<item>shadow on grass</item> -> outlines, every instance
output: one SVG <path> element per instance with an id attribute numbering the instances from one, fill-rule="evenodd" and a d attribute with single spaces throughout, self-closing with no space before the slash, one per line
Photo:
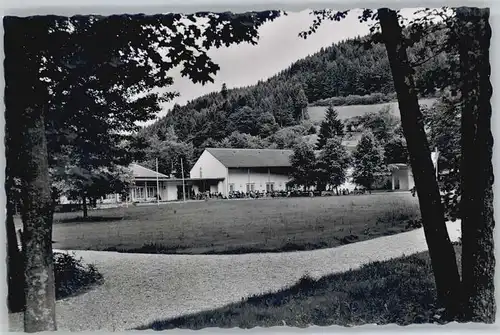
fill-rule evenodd
<path id="1" fill-rule="evenodd" d="M 66 218 L 58 220 L 58 222 L 63 223 L 78 223 L 99 222 L 103 222 L 120 221 L 124 219 L 124 217 L 120 216 L 90 216 L 85 218 L 82 216 L 78 216 L 76 217 Z"/>
<path id="2" fill-rule="evenodd" d="M 194 253 L 192 247 L 184 246 L 166 246 L 161 244 L 151 243 L 145 244 L 139 248 L 122 248 L 114 246 L 103 250 L 107 251 L 125 253 L 154 254 L 176 254 L 180 255 L 184 254 L 223 255 L 232 255 L 256 253 L 275 253 L 313 250 L 332 247 L 323 241 L 315 243 L 303 243 L 299 244 L 295 243 L 287 243 L 280 247 L 272 249 L 257 246 L 253 247 L 236 247 L 232 249 L 222 250 L 204 249 L 197 249 Z"/>
<path id="3" fill-rule="evenodd" d="M 334 244 L 321 241 L 313 243 L 308 242 L 302 243 L 293 243 L 289 242 L 283 245 L 273 249 L 259 246 L 251 247 L 237 247 L 230 249 L 226 249 L 220 250 L 196 248 L 196 250 L 188 246 L 167 246 L 160 244 L 152 243 L 148 243 L 138 248 L 125 248 L 113 246 L 105 249 L 103 251 L 117 252 L 122 253 L 155 254 L 174 254 L 181 255 L 185 254 L 189 255 L 193 254 L 212 255 L 234 255 L 256 253 L 275 253 L 301 251 L 307 251 L 328 248 L 335 247 L 352 243 L 359 241 L 359 236 L 351 234 L 337 239 Z"/>
<path id="4" fill-rule="evenodd" d="M 375 262 L 364 266 L 360 269 L 324 277 L 318 280 L 305 276 L 293 287 L 276 292 L 248 298 L 239 303 L 234 303 L 218 309 L 167 320 L 160 320 L 138 328 L 140 330 L 150 329 L 161 330 L 178 328 L 187 329 L 199 329 L 210 327 L 232 328 L 237 327 L 244 328 L 282 326 L 306 327 L 310 325 L 326 326 L 331 325 L 351 326 L 367 324 L 390 324 L 407 325 L 415 323 L 444 323 L 440 314 L 444 311 L 437 306 L 435 287 L 428 252 L 383 262 Z M 457 258 L 460 258 L 460 246 L 455 246 Z"/>
<path id="5" fill-rule="evenodd" d="M 114 246 L 104 249 L 104 251 L 127 253 L 152 254 L 181 254 L 185 247 L 181 246 L 173 246 L 171 247 L 159 244 L 153 243 L 148 243 L 139 248 L 122 248 Z"/>

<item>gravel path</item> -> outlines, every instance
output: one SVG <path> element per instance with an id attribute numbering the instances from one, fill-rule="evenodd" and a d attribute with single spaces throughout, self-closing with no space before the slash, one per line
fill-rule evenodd
<path id="1" fill-rule="evenodd" d="M 84 294 L 57 302 L 58 329 L 72 331 L 95 330 L 117 331 L 124 330 L 143 325 L 157 319 L 169 318 L 221 307 L 255 294 L 268 293 L 294 284 L 306 273 L 313 277 L 319 277 L 356 268 L 369 262 L 386 260 L 427 250 L 422 228 L 414 231 L 374 239 L 334 248 L 300 252 L 233 255 L 164 255 L 132 254 L 92 251 L 75 251 L 76 255 L 82 257 L 86 263 L 94 263 L 105 277 L 105 283 Z M 22 331 L 22 313 L 9 315 L 10 329 L 14 331 Z M 448 230 L 452 241 L 457 241 L 460 235 L 460 223 L 448 223 Z"/>

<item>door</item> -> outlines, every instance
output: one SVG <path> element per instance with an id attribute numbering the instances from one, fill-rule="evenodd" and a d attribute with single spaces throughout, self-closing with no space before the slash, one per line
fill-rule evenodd
<path id="1" fill-rule="evenodd" d="M 394 178 L 394 188 L 395 190 L 399 190 L 400 188 L 400 176 L 396 174 L 396 176 Z"/>
<path id="2" fill-rule="evenodd" d="M 267 183 L 266 186 L 266 192 L 274 192 L 274 183 Z"/>

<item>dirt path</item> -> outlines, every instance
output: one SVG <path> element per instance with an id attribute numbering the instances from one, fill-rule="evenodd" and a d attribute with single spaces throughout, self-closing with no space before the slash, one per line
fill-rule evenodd
<path id="1" fill-rule="evenodd" d="M 305 274 L 315 277 L 346 271 L 376 260 L 381 261 L 427 250 L 422 228 L 410 232 L 379 238 L 335 248 L 299 252 L 232 255 L 167 255 L 123 254 L 111 252 L 85 251 L 76 251 L 76 255 L 83 258 L 85 262 L 95 264 L 104 276 L 105 284 L 79 296 L 58 301 L 57 306 L 58 329 L 72 331 L 97 330 L 117 331 L 133 328 L 155 320 L 169 318 L 221 307 L 240 300 L 251 295 L 270 292 L 292 285 Z M 22 331 L 22 314 L 11 314 L 9 318 L 11 331 Z M 447 224 L 451 240 L 456 242 L 460 235 L 460 222 Z"/>

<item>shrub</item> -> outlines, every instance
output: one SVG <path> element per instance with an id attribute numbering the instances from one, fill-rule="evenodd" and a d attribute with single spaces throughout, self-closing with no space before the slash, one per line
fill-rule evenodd
<path id="1" fill-rule="evenodd" d="M 103 277 L 93 264 L 84 265 L 82 259 L 77 259 L 73 256 L 67 253 L 63 253 L 53 252 L 54 262 L 54 270 L 56 297 L 57 300 L 82 293 L 91 287 L 103 283 Z M 24 287 L 24 277 L 22 274 L 20 278 L 20 283 L 14 283 L 12 295 L 9 299 L 9 312 L 16 313 L 24 311 L 25 301 L 25 297 L 23 293 Z M 23 271 L 23 266 L 21 265 L 18 270 Z M 12 301 L 16 302 L 13 305 Z"/>
<path id="2" fill-rule="evenodd" d="M 363 96 L 357 95 L 342 96 L 338 97 L 333 97 L 316 101 L 311 104 L 311 106 L 327 106 L 331 105 L 335 106 L 358 105 L 370 105 L 390 102 L 396 100 L 396 94 L 392 93 L 386 95 L 382 93 L 371 93 L 373 94 Z"/>
<path id="3" fill-rule="evenodd" d="M 82 258 L 78 259 L 67 253 L 56 253 L 54 255 L 54 268 L 56 292 L 56 299 L 61 299 L 66 297 L 73 296 L 84 291 L 94 285 L 102 284 L 103 280 L 103 276 L 102 275 L 93 264 L 84 264 Z"/>

